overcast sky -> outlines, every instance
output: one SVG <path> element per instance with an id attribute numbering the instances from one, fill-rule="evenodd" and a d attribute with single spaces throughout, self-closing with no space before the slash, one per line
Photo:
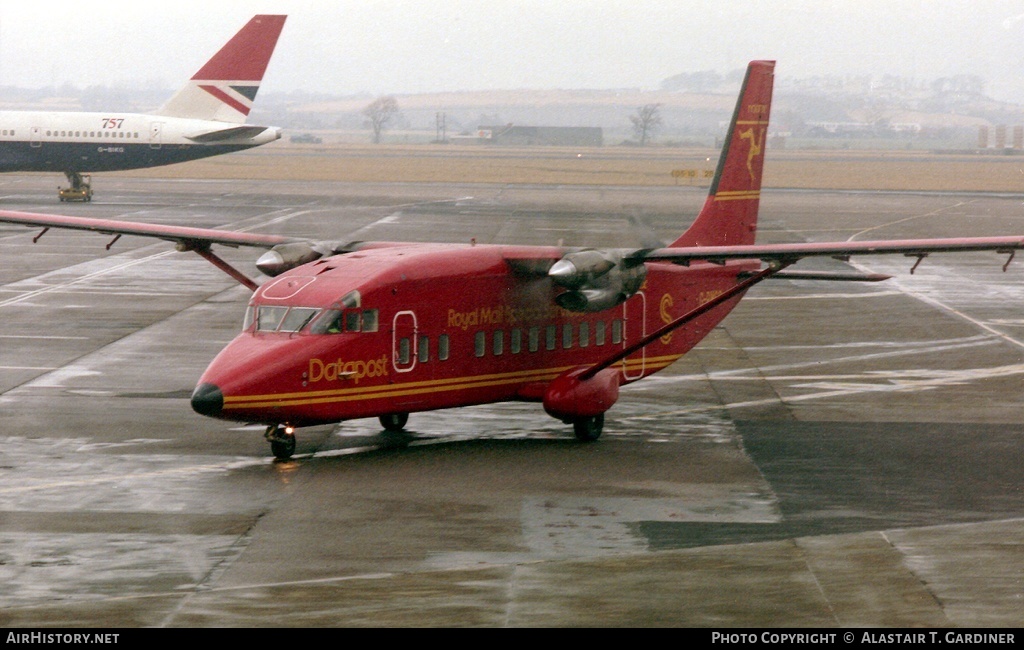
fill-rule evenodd
<path id="1" fill-rule="evenodd" d="M 742 0 L 360 0 L 162 0 L 156 3 L 145 0 L 35 0 L 0 3 L 0 85 L 35 87 L 71 83 L 79 86 L 145 83 L 173 89 L 182 84 L 255 13 L 288 13 L 289 17 L 263 85 L 264 92 L 300 90 L 333 94 L 401 94 L 442 91 L 533 88 L 657 88 L 663 79 L 682 72 L 714 70 L 724 74 L 758 58 L 776 59 L 779 77 L 801 77 L 823 74 L 895 74 L 926 80 L 962 73 L 985 77 L 990 96 L 1024 102 L 1024 0 Z"/>

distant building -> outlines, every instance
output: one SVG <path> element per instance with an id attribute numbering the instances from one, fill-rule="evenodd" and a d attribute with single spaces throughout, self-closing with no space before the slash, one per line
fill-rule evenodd
<path id="1" fill-rule="evenodd" d="M 603 146 L 603 129 L 599 127 L 540 127 L 505 125 L 503 126 L 480 126 L 475 133 L 452 137 L 452 142 L 473 143 L 512 146 Z"/>

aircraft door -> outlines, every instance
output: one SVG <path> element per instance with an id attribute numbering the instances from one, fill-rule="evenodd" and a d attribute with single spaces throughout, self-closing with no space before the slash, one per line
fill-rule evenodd
<path id="1" fill-rule="evenodd" d="M 37 148 L 41 147 L 41 128 L 36 126 L 30 128 L 30 147 Z"/>
<path id="2" fill-rule="evenodd" d="M 152 122 L 150 125 L 150 149 L 160 149 L 162 146 L 162 132 L 163 122 Z"/>
<path id="3" fill-rule="evenodd" d="M 639 340 L 646 335 L 646 297 L 644 292 L 640 291 L 624 303 L 623 308 L 624 325 L 623 348 Z M 644 376 L 645 371 L 646 351 L 646 346 L 623 360 L 622 364 L 623 376 L 628 380 L 636 380 Z"/>
<path id="4" fill-rule="evenodd" d="M 392 331 L 393 337 L 392 366 L 396 373 L 410 372 L 416 365 L 418 352 L 418 326 L 416 316 L 413 311 L 402 311 L 395 314 Z"/>

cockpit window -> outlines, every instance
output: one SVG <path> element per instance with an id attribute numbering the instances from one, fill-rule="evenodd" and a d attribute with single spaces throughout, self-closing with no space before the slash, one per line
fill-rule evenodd
<path id="1" fill-rule="evenodd" d="M 347 311 L 345 314 L 345 331 L 352 332 L 357 332 L 361 331 L 361 316 L 359 311 Z"/>
<path id="2" fill-rule="evenodd" d="M 257 331 L 276 331 L 289 308 L 278 306 L 261 306 L 257 308 Z"/>
<path id="3" fill-rule="evenodd" d="M 341 298 L 340 303 L 341 307 L 346 309 L 353 308 L 357 308 L 361 306 L 361 293 L 357 290 L 351 291 Z"/>
<path id="4" fill-rule="evenodd" d="M 336 334 L 342 332 L 343 328 L 343 311 L 332 309 L 326 311 L 321 317 L 316 320 L 311 327 L 311 334 Z"/>
<path id="5" fill-rule="evenodd" d="M 362 313 L 362 329 L 366 332 L 376 332 L 378 329 L 378 310 L 374 309 L 370 310 L 364 310 Z"/>
<path id="6" fill-rule="evenodd" d="M 292 307 L 282 321 L 279 330 L 285 332 L 299 332 L 320 310 L 313 308 Z"/>
<path id="7" fill-rule="evenodd" d="M 315 308 L 275 306 L 260 306 L 255 308 L 256 331 L 267 332 L 278 331 L 291 333 L 298 332 L 310 322 L 320 311 Z"/>
<path id="8" fill-rule="evenodd" d="M 312 324 L 310 331 L 314 334 L 335 334 L 345 332 L 378 332 L 378 309 L 369 310 L 349 309 L 344 310 L 332 309 L 327 311 Z"/>

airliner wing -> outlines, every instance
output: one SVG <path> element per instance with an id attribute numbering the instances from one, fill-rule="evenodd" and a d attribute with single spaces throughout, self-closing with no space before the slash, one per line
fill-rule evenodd
<path id="1" fill-rule="evenodd" d="M 0 210 L 0 222 L 12 223 L 31 227 L 56 228 L 91 231 L 103 234 L 144 236 L 175 242 L 183 249 L 208 248 L 211 243 L 234 247 L 245 246 L 269 249 L 276 245 L 296 241 L 294 238 L 272 235 L 168 225 L 58 215 L 30 213 Z"/>

